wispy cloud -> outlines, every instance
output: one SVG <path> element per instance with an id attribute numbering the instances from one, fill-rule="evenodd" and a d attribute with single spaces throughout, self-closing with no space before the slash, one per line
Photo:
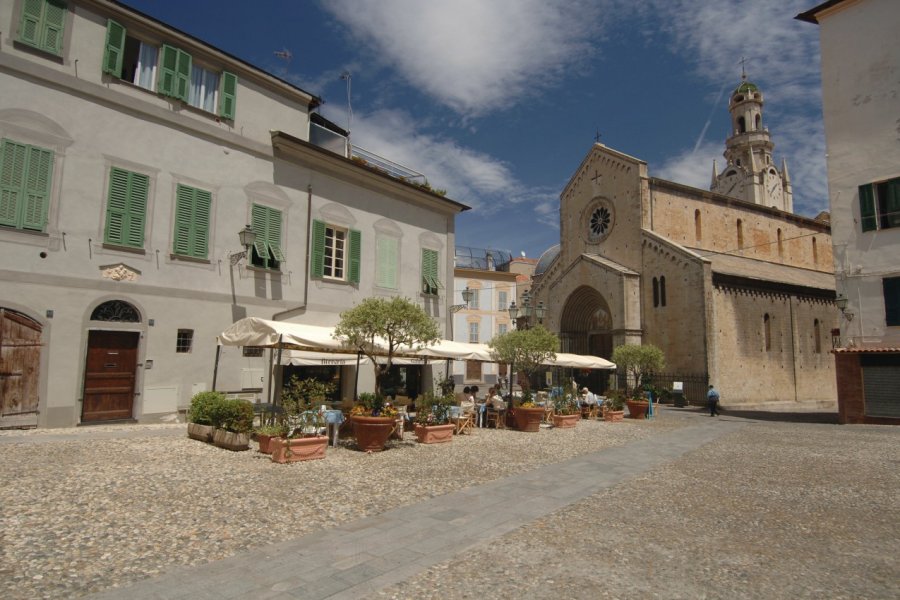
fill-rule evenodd
<path id="1" fill-rule="evenodd" d="M 651 165 L 651 175 L 664 179 L 703 189 L 709 189 L 711 180 L 713 159 L 717 161 L 721 173 L 724 160 L 722 156 L 723 146 L 718 142 L 705 142 L 691 149 L 686 149 L 681 153 L 669 158 L 657 168 Z"/>
<path id="2" fill-rule="evenodd" d="M 421 2 L 417 0 L 330 0 L 322 6 L 350 29 L 353 36 L 370 47 L 375 55 L 398 72 L 402 78 L 439 102 L 466 116 L 475 116 L 504 108 L 553 85 L 583 61 L 590 59 L 595 49 L 590 42 L 600 33 L 600 3 L 584 0 L 458 0 L 452 2 Z"/>

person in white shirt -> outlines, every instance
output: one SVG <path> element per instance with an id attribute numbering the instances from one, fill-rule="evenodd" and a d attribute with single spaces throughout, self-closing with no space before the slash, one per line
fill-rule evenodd
<path id="1" fill-rule="evenodd" d="M 597 398 L 587 387 L 583 387 L 581 391 L 580 403 L 582 407 L 586 407 L 595 406 L 597 403 Z"/>

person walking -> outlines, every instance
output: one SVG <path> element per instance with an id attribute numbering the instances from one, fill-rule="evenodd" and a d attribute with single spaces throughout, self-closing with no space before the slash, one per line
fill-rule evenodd
<path id="1" fill-rule="evenodd" d="M 711 416 L 719 416 L 718 405 L 720 398 L 719 392 L 715 389 L 713 385 L 709 385 L 709 390 L 707 395 L 708 405 Z"/>

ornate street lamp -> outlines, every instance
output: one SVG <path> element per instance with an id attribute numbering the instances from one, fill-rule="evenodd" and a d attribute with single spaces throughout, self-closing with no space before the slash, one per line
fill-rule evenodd
<path id="1" fill-rule="evenodd" d="M 242 258 L 247 258 L 249 263 L 250 250 L 256 241 L 257 235 L 248 223 L 238 234 L 240 243 L 244 247 L 244 251 L 236 253 L 230 255 L 230 261 L 232 266 L 236 265 Z"/>

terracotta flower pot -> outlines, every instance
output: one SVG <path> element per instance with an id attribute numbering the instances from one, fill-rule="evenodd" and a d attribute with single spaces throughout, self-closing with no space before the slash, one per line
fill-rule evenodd
<path id="1" fill-rule="evenodd" d="M 259 452 L 266 454 L 271 454 L 273 450 L 272 447 L 272 440 L 279 439 L 278 436 L 274 436 L 262 434 L 257 434 L 257 439 L 259 446 Z"/>
<path id="2" fill-rule="evenodd" d="M 514 410 L 517 428 L 521 431 L 528 432 L 538 432 L 545 410 L 543 407 L 534 407 L 530 408 L 516 407 Z"/>
<path id="3" fill-rule="evenodd" d="M 368 452 L 374 452 L 383 450 L 387 440 L 394 428 L 396 419 L 391 417 L 352 416 L 353 430 L 360 450 Z"/>
<path id="4" fill-rule="evenodd" d="M 603 415 L 605 421 L 613 422 L 622 421 L 624 418 L 624 410 L 616 411 L 606 410 Z"/>
<path id="5" fill-rule="evenodd" d="M 269 443 L 272 451 L 272 461 L 278 463 L 284 463 L 320 459 L 324 459 L 328 441 L 328 436 L 313 436 L 311 437 L 286 439 L 282 438 L 272 438 Z"/>
<path id="6" fill-rule="evenodd" d="M 419 443 L 428 444 L 451 442 L 453 438 L 453 432 L 456 426 L 452 424 L 425 426 L 416 424 L 415 431 L 416 436 Z"/>
<path id="7" fill-rule="evenodd" d="M 553 415 L 552 420 L 554 427 L 561 428 L 574 428 L 582 417 L 577 412 L 576 414 L 564 415 Z"/>
<path id="8" fill-rule="evenodd" d="M 650 404 L 646 401 L 640 401 L 628 400 L 626 402 L 629 412 L 629 417 L 635 419 L 645 418 Z"/>

